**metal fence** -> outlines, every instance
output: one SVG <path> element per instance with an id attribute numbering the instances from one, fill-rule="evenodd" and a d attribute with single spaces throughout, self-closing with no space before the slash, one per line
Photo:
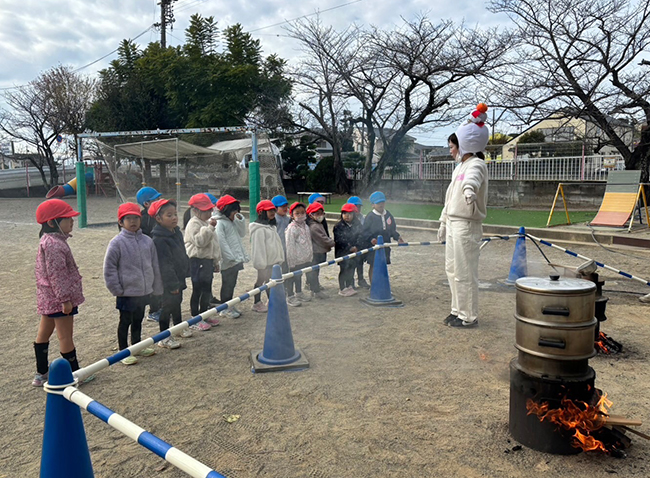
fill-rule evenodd
<path id="1" fill-rule="evenodd" d="M 486 161 L 490 180 L 559 181 L 607 181 L 608 171 L 624 169 L 624 164 L 621 156 L 596 156 L 581 156 L 517 159 L 510 161 Z M 450 180 L 455 166 L 455 161 L 443 161 L 425 162 L 415 162 L 401 163 L 399 167 L 394 169 L 387 168 L 383 176 L 383 180 Z"/>

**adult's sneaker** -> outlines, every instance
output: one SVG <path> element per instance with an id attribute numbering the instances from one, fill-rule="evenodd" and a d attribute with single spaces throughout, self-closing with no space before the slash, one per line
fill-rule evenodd
<path id="1" fill-rule="evenodd" d="M 447 325 L 451 327 L 460 328 L 473 328 L 478 327 L 478 319 L 472 322 L 466 322 L 459 318 L 460 317 L 455 317 L 449 321 Z"/>
<path id="2" fill-rule="evenodd" d="M 443 321 L 443 324 L 448 325 L 450 321 L 458 317 L 457 315 L 453 314 L 450 313 Z"/>
<path id="3" fill-rule="evenodd" d="M 309 302 L 311 301 L 311 297 L 303 292 L 296 293 L 296 298 L 301 302 Z"/>
<path id="4" fill-rule="evenodd" d="M 171 336 L 164 339 L 157 343 L 159 347 L 173 349 L 177 349 L 181 347 L 181 344 L 172 337 Z"/>
<path id="5" fill-rule="evenodd" d="M 37 373 L 34 378 L 32 382 L 32 386 L 37 387 L 41 387 L 47 382 L 48 378 L 48 373 L 42 374 Z"/>
<path id="6" fill-rule="evenodd" d="M 268 311 L 268 307 L 264 302 L 261 301 L 254 304 L 252 307 L 252 311 L 260 313 L 264 313 Z"/>
<path id="7" fill-rule="evenodd" d="M 287 304 L 290 306 L 294 307 L 298 307 L 302 305 L 302 302 L 294 295 L 287 297 Z"/>

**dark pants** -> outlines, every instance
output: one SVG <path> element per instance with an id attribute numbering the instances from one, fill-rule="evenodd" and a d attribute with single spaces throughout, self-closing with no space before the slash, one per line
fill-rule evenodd
<path id="1" fill-rule="evenodd" d="M 357 258 L 356 271 L 358 284 L 364 281 L 363 272 L 364 268 L 365 256 L 361 256 Z"/>
<path id="2" fill-rule="evenodd" d="M 154 313 L 160 311 L 162 307 L 162 297 L 160 296 L 156 296 L 152 295 L 150 298 L 149 309 L 149 314 Z"/>
<path id="3" fill-rule="evenodd" d="M 132 311 L 120 310 L 120 317 L 117 331 L 118 339 L 118 344 L 119 350 L 125 350 L 128 346 L 128 337 L 129 327 L 131 330 L 131 345 L 135 344 L 141 341 L 141 335 L 142 323 L 145 311 L 145 305 L 143 305 Z"/>
<path id="4" fill-rule="evenodd" d="M 310 287 L 310 290 L 314 293 L 321 291 L 321 287 L 319 281 L 319 277 L 320 269 L 309 272 L 307 275 L 307 281 Z M 326 261 L 327 255 L 326 253 L 313 253 L 312 265 L 316 265 Z"/>
<path id="5" fill-rule="evenodd" d="M 295 287 L 295 293 L 302 293 L 302 274 L 299 276 L 295 276 L 287 281 L 287 289 L 289 297 L 294 295 L 294 285 Z M 294 272 L 301 269 L 308 267 L 312 265 L 311 263 L 303 263 L 291 268 L 290 267 L 290 272 Z"/>
<path id="6" fill-rule="evenodd" d="M 190 300 L 191 316 L 195 316 L 206 311 L 210 308 L 210 301 L 212 297 L 212 281 L 208 282 L 196 282 L 192 281 L 193 291 Z"/>
<path id="7" fill-rule="evenodd" d="M 162 309 L 159 321 L 159 329 L 161 332 L 167 330 L 170 324 L 170 316 L 172 319 L 174 325 L 180 324 L 182 320 L 181 313 L 181 305 L 183 298 L 183 293 L 181 289 L 177 294 L 172 294 L 168 291 L 165 291 L 162 297 Z"/>
<path id="8" fill-rule="evenodd" d="M 268 282 L 271 277 L 272 273 L 272 266 L 262 269 L 257 269 L 257 278 L 253 288 L 257 288 Z M 261 294 L 256 294 L 254 298 L 254 303 L 257 303 L 261 301 Z M 270 291 L 267 289 L 266 291 L 267 297 L 270 297 Z"/>
<path id="9" fill-rule="evenodd" d="M 232 299 L 237 281 L 239 271 L 243 269 L 243 263 L 239 263 L 231 268 L 221 270 L 222 283 L 221 288 L 220 297 L 222 304 Z"/>
<path id="10" fill-rule="evenodd" d="M 339 282 L 340 291 L 348 287 L 354 287 L 354 272 L 356 268 L 356 263 L 355 259 L 351 259 L 339 263 L 340 270 L 338 278 Z"/>

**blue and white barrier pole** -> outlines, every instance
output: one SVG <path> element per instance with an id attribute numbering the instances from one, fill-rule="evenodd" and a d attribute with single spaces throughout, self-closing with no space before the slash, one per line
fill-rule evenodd
<path id="1" fill-rule="evenodd" d="M 69 401 L 77 405 L 103 421 L 113 428 L 119 431 L 136 442 L 194 478 L 225 478 L 225 476 L 219 473 L 164 441 L 86 395 L 73 386 L 69 386 L 63 390 L 62 395 Z"/>
<path id="2" fill-rule="evenodd" d="M 609 270 L 629 279 L 635 280 L 644 284 L 650 287 L 650 281 L 633 275 L 587 257 L 557 245 L 536 237 L 526 233 L 526 236 L 545 245 L 559 250 L 565 252 L 565 253 L 574 257 L 580 258 L 586 261 L 594 261 L 596 265 L 602 268 Z"/>

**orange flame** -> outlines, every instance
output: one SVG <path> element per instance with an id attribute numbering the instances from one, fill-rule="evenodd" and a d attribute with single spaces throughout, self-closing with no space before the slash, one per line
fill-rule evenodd
<path id="1" fill-rule="evenodd" d="M 603 332 L 599 332 L 599 340 L 595 341 L 595 345 L 601 353 L 608 354 L 612 351 L 607 347 L 605 340 L 606 341 L 607 337 Z"/>
<path id="2" fill-rule="evenodd" d="M 606 418 L 609 414 L 609 409 L 612 405 L 611 401 L 607 399 L 607 394 L 603 394 L 599 399 L 596 405 L 592 406 L 583 401 L 573 401 L 567 398 L 562 398 L 560 408 L 550 410 L 548 402 L 536 403 L 531 398 L 527 400 L 528 415 L 535 414 L 541 422 L 546 420 L 567 430 L 575 432 L 572 445 L 585 451 L 598 450 L 608 452 L 604 443 L 594 438 L 590 433 L 599 429 L 604 426 Z"/>

